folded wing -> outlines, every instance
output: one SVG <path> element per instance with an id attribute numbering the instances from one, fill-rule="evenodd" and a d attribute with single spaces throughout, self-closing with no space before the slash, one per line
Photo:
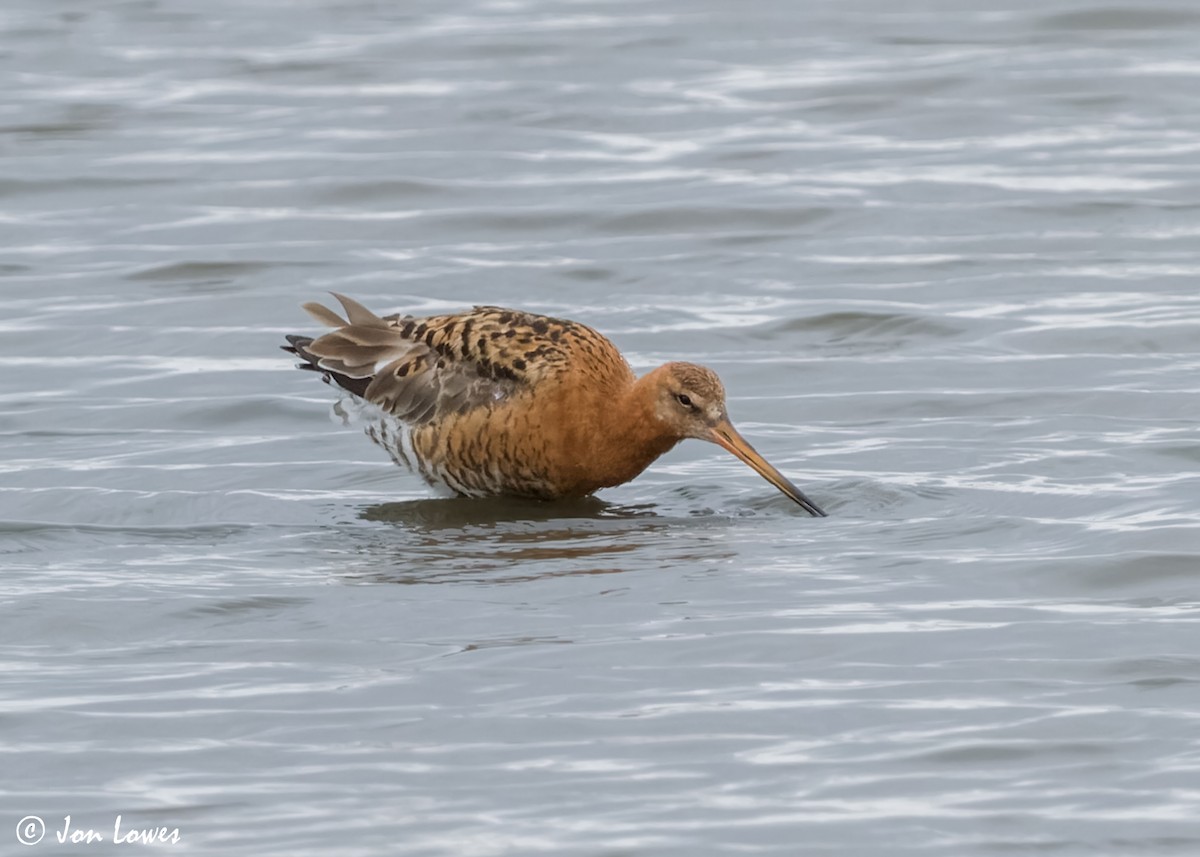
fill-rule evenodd
<path id="1" fill-rule="evenodd" d="M 501 402 L 552 374 L 556 365 L 565 366 L 565 356 L 552 339 L 534 342 L 516 332 L 521 328 L 512 324 L 513 311 L 492 307 L 478 307 L 467 313 L 418 319 L 410 316 L 380 317 L 350 298 L 336 294 L 346 318 L 319 304 L 309 302 L 303 306 L 315 319 L 335 329 L 319 338 L 288 337 L 292 351 L 339 385 L 412 427 L 433 423 L 451 415 Z M 530 330 L 545 326 L 535 321 Z"/>

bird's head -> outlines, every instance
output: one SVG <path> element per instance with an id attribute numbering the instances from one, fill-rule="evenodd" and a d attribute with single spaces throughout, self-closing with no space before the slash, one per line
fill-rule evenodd
<path id="1" fill-rule="evenodd" d="M 673 362 L 665 365 L 655 372 L 657 378 L 655 408 L 655 416 L 679 439 L 690 438 L 710 440 L 713 428 L 727 419 L 724 387 L 716 373 L 705 367 L 689 363 Z"/>
<path id="2" fill-rule="evenodd" d="M 756 451 L 733 426 L 727 414 L 724 386 L 715 372 L 705 367 L 685 362 L 672 362 L 659 367 L 647 376 L 654 394 L 654 416 L 670 436 L 676 439 L 694 438 L 716 443 L 743 461 L 779 490 L 814 516 L 826 516 L 824 512 Z"/>

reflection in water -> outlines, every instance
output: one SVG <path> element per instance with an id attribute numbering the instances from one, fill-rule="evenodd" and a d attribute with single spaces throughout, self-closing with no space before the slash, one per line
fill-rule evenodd
<path id="1" fill-rule="evenodd" d="M 559 521 L 573 517 L 651 517 L 655 515 L 650 506 L 621 506 L 593 497 L 554 502 L 508 497 L 425 499 L 377 504 L 364 508 L 359 515 L 364 520 L 398 523 L 429 531 L 501 524 Z"/>
<path id="2" fill-rule="evenodd" d="M 418 500 L 371 505 L 360 512 L 359 518 L 392 526 L 351 531 L 363 562 L 340 572 L 343 577 L 379 583 L 507 583 L 580 575 L 612 574 L 669 563 L 710 561 L 730 555 L 717 549 L 713 525 L 720 518 L 679 518 L 662 516 L 646 505 L 623 506 L 592 498 L 556 503 L 508 498 Z M 687 539 L 670 539 L 668 531 L 686 531 Z"/>

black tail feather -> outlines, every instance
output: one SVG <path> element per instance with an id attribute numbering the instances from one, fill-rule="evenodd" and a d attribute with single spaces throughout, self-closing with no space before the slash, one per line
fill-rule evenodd
<path id="1" fill-rule="evenodd" d="M 319 358 L 310 353 L 307 348 L 313 341 L 312 337 L 289 334 L 285 336 L 290 345 L 281 346 L 281 349 L 298 357 L 305 362 L 296 364 L 297 368 L 321 373 L 326 383 L 333 383 L 353 394 L 363 398 L 372 378 L 352 378 L 341 373 L 334 372 L 323 368 L 318 365 Z"/>

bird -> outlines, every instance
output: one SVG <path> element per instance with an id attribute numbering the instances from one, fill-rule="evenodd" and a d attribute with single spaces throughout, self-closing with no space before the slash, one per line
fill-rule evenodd
<path id="1" fill-rule="evenodd" d="M 424 317 L 396 314 L 381 317 L 345 295 L 333 293 L 346 317 L 314 301 L 302 305 L 314 319 L 333 329 L 319 336 L 287 335 L 283 349 L 301 359 L 298 368 L 321 373 L 325 381 L 347 392 L 368 414 L 366 433 L 399 464 L 416 471 L 428 484 L 465 497 L 510 496 L 555 500 L 589 496 L 600 489 L 626 483 L 685 438 L 709 441 L 729 451 L 815 518 L 827 514 L 755 450 L 730 422 L 723 383 L 713 370 L 690 362 L 667 362 L 638 378 L 616 346 L 596 330 L 577 322 L 497 306 L 477 306 L 465 312 Z"/>

